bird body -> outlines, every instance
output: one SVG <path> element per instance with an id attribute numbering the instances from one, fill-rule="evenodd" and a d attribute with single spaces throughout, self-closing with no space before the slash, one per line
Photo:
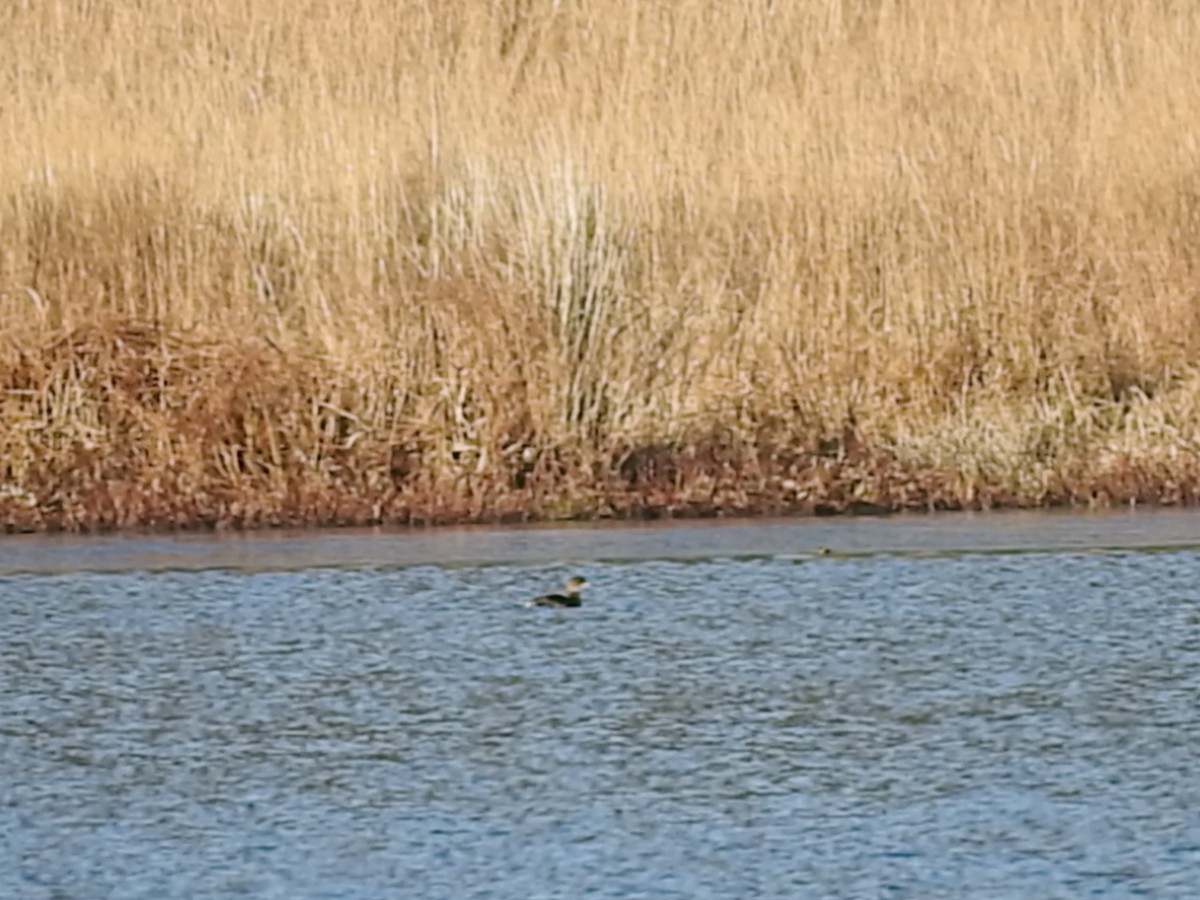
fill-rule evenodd
<path id="1" fill-rule="evenodd" d="M 527 601 L 526 605 L 532 607 L 575 608 L 580 607 L 582 603 L 581 592 L 588 584 L 587 580 L 581 577 L 572 577 L 566 582 L 564 594 L 554 593 L 540 596 Z"/>

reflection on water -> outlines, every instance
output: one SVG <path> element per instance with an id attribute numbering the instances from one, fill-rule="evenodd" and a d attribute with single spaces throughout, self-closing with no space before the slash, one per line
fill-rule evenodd
<path id="1" fill-rule="evenodd" d="M 827 547 L 840 555 L 1119 549 L 1200 549 L 1200 511 L 1160 510 L 1149 513 L 1114 511 L 1085 514 L 1047 511 L 888 517 L 645 523 L 596 523 L 572 526 L 472 527 L 420 530 L 349 529 L 334 531 L 270 531 L 212 534 L 73 536 L 11 536 L 0 539 L 0 574 L 223 568 L 257 571 L 322 567 L 364 568 L 369 566 L 543 564 L 572 559 L 597 561 L 676 560 L 812 555 Z"/>
<path id="2" fill-rule="evenodd" d="M 560 566 L 488 565 L 15 574 L 0 578 L 0 859 L 0 897 L 314 897 L 964 897 L 1195 896 L 1200 851 L 1200 553 L 1178 550 L 1154 552 L 899 555 L 595 562 Z M 582 610 L 528 610 L 519 603 L 577 571 L 593 583 Z"/>

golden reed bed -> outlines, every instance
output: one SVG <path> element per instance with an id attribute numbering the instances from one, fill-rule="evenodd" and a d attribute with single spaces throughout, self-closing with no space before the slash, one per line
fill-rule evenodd
<path id="1" fill-rule="evenodd" d="M 1200 6 L 1168 0 L 1025 0 L 650 2 L 643 0 L 254 0 L 14 0 L 0 9 L 0 529 L 431 521 L 1196 501 L 1200 488 Z"/>

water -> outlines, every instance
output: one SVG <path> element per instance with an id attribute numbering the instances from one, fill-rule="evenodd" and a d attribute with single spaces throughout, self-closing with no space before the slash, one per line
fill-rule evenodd
<path id="1" fill-rule="evenodd" d="M 0 678 L 0 898 L 281 898 L 1194 897 L 1200 882 L 1200 555 L 1188 542 L 1200 518 L 1157 514 L 1134 517 L 948 518 L 745 526 L 436 532 L 412 537 L 430 563 L 384 561 L 406 537 L 346 533 L 227 538 L 0 541 Z M 582 610 L 528 610 L 518 602 L 578 572 L 593 582 Z M 811 554 L 820 543 L 853 553 Z"/>

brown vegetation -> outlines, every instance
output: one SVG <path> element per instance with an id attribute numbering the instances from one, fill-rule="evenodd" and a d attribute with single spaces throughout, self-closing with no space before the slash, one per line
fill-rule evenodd
<path id="1" fill-rule="evenodd" d="M 14 0 L 0 10 L 0 529 L 442 521 L 1196 501 L 1200 482 L 1200 7 L 1163 0 L 928 2 L 681 2 L 206 0 Z"/>

